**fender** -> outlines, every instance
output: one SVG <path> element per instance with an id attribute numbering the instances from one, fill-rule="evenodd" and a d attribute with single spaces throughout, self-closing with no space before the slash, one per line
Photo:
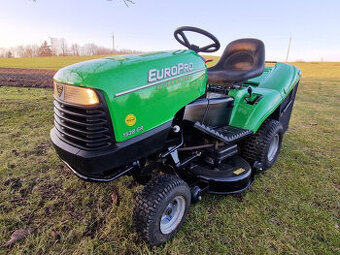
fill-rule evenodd
<path id="1" fill-rule="evenodd" d="M 249 80 L 243 84 L 252 86 L 253 90 L 253 94 L 257 94 L 263 98 L 258 103 L 251 105 L 246 103 L 245 98 L 248 94 L 247 90 L 247 86 L 240 90 L 231 90 L 229 94 L 234 98 L 234 106 L 229 125 L 241 128 L 251 130 L 255 133 L 266 119 L 277 109 L 293 88 L 296 86 L 300 79 L 301 73 L 299 69 L 293 66 L 283 63 L 278 63 L 272 67 L 267 67 L 262 75 Z"/>

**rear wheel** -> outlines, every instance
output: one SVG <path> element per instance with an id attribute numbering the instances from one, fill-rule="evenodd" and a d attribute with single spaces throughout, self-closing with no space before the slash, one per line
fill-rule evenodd
<path id="1" fill-rule="evenodd" d="M 283 132 L 282 124 L 278 121 L 269 119 L 264 122 L 259 129 L 256 134 L 251 137 L 247 140 L 242 143 L 241 148 L 241 153 L 242 157 L 248 161 L 252 165 L 256 162 L 260 162 L 262 166 L 260 171 L 264 171 L 271 167 L 275 162 L 279 154 L 282 142 Z"/>
<path id="2" fill-rule="evenodd" d="M 136 202 L 133 214 L 133 221 L 137 231 L 141 237 L 147 241 L 151 245 L 156 246 L 160 245 L 173 237 L 183 223 L 184 220 L 190 206 L 191 198 L 191 194 L 189 186 L 181 179 L 173 175 L 166 174 L 158 176 L 150 181 L 136 198 Z"/>

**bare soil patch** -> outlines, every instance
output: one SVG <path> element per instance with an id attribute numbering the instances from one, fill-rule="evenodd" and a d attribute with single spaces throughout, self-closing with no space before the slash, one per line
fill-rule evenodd
<path id="1" fill-rule="evenodd" d="M 53 84 L 53 75 L 57 72 L 54 70 L 30 69 L 9 68 L 0 68 L 0 86 L 21 87 L 47 88 L 52 88 Z"/>

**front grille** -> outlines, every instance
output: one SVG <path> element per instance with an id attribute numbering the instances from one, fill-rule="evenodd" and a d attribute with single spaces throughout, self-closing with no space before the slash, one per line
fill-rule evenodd
<path id="1" fill-rule="evenodd" d="M 64 141 L 76 147 L 87 150 L 99 150 L 111 146 L 114 140 L 113 136 L 113 132 L 108 114 L 102 104 L 95 106 L 80 106 L 67 104 L 55 98 L 54 103 L 54 124 L 58 137 Z"/>

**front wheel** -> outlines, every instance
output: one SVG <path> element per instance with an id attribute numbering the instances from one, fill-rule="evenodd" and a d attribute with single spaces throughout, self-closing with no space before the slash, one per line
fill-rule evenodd
<path id="1" fill-rule="evenodd" d="M 150 181 L 136 198 L 136 202 L 133 214 L 133 221 L 139 235 L 149 243 L 154 246 L 158 246 L 170 239 L 174 236 L 183 223 L 186 215 L 190 206 L 191 198 L 190 188 L 183 180 L 173 175 L 166 174 L 158 176 Z"/>
<path id="2" fill-rule="evenodd" d="M 251 137 L 247 140 L 242 143 L 241 148 L 241 153 L 242 157 L 248 161 L 252 165 L 256 162 L 261 163 L 262 167 L 261 171 L 264 171 L 273 166 L 279 154 L 282 142 L 283 134 L 283 130 L 282 126 L 280 122 L 276 120 L 269 119 L 264 122 L 256 133 L 256 134 Z"/>

